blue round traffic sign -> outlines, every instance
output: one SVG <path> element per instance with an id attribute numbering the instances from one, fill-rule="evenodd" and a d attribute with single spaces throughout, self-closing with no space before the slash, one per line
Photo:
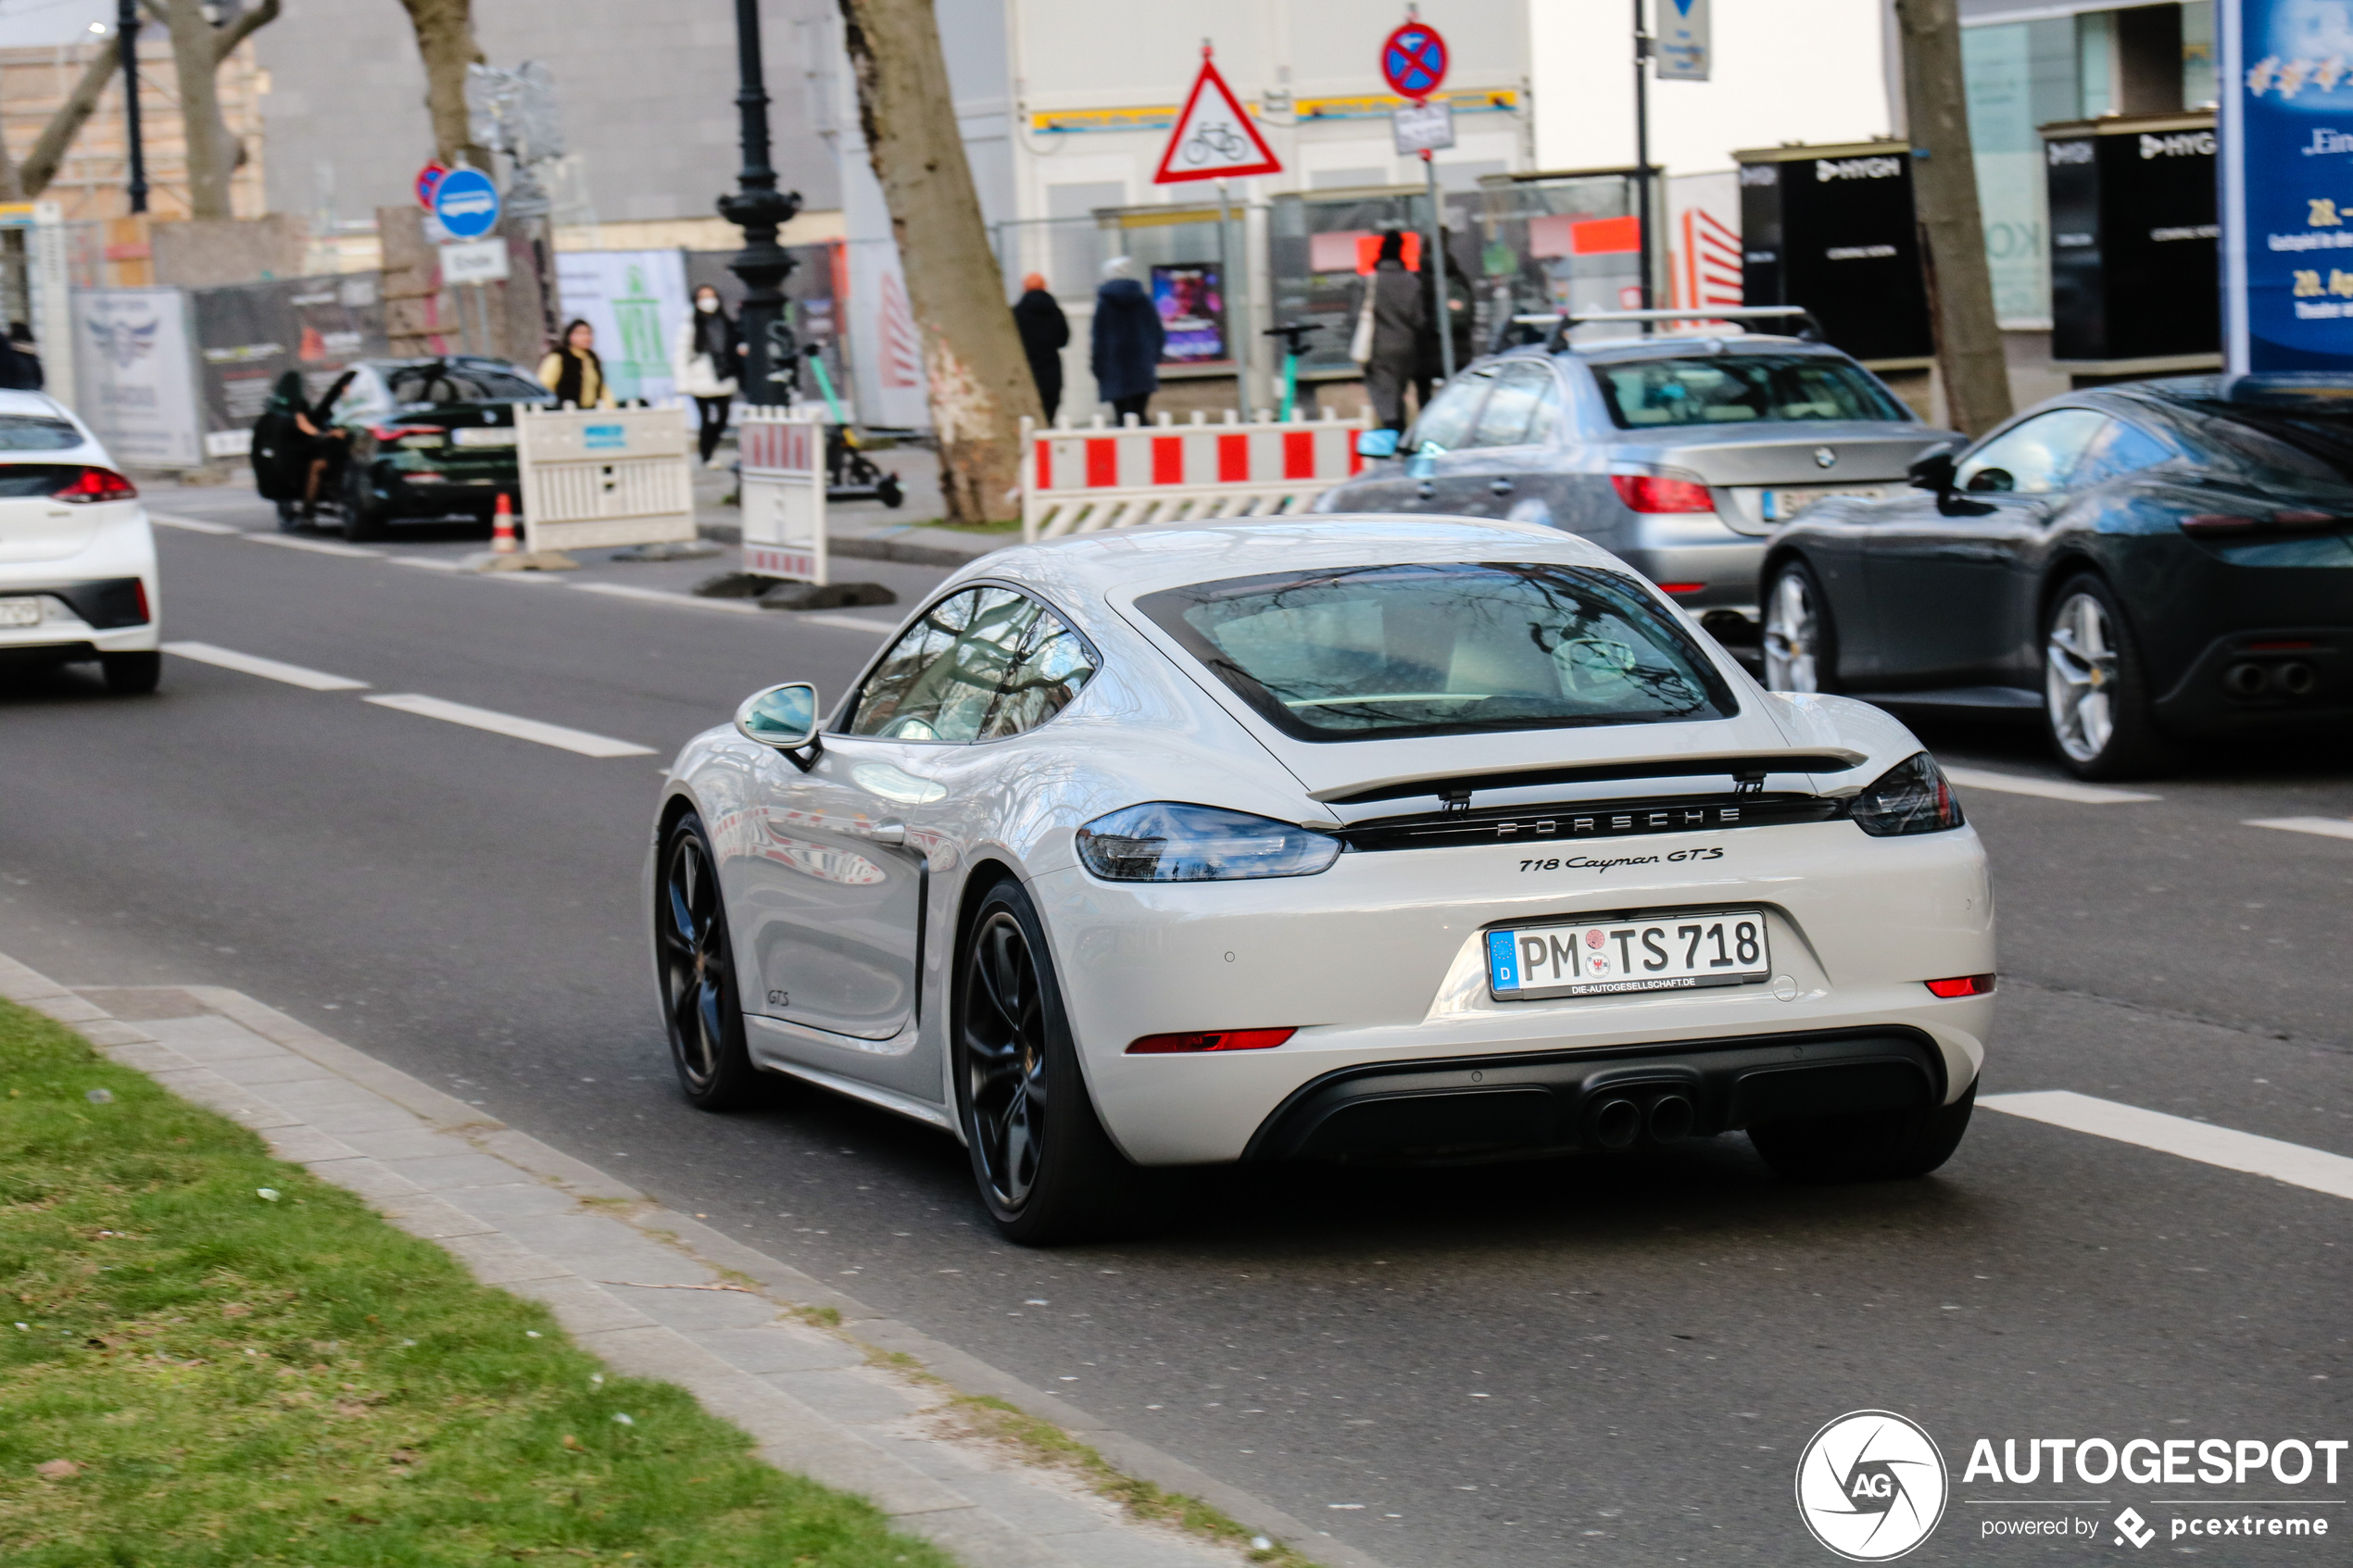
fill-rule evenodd
<path id="1" fill-rule="evenodd" d="M 469 240 L 481 238 L 495 230 L 501 207 L 496 184 L 484 174 L 468 167 L 448 171 L 441 178 L 433 194 L 433 210 L 446 231 L 455 239 Z"/>
<path id="2" fill-rule="evenodd" d="M 1449 51 L 1441 35 L 1434 29 L 1416 20 L 1396 28 L 1384 42 L 1380 53 L 1382 76 L 1399 95 L 1419 102 L 1437 91 L 1448 71 Z"/>

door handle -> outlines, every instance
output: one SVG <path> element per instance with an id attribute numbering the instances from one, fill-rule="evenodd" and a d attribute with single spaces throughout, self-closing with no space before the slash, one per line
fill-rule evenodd
<path id="1" fill-rule="evenodd" d="M 888 847 L 900 847 L 905 845 L 907 834 L 905 823 L 898 819 L 887 819 L 867 829 L 866 837 L 879 845 Z"/>
<path id="2" fill-rule="evenodd" d="M 1425 480 L 1420 483 L 1417 494 L 1418 499 L 1425 501 L 1433 499 L 1435 495 L 1435 487 L 1431 482 Z"/>
<path id="3" fill-rule="evenodd" d="M 1514 491 L 1514 483 L 1509 478 L 1497 478 L 1491 482 L 1489 488 L 1491 495 L 1499 497 L 1510 495 Z"/>

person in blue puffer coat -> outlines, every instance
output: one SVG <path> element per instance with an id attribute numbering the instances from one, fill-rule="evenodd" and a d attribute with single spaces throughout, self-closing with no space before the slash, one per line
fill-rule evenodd
<path id="1" fill-rule="evenodd" d="M 1109 402 L 1121 424 L 1130 413 L 1142 422 L 1150 398 L 1159 386 L 1157 371 L 1165 340 L 1165 330 L 1153 301 L 1133 275 L 1133 259 L 1120 256 L 1104 264 L 1091 331 L 1090 364 L 1100 397 Z"/>

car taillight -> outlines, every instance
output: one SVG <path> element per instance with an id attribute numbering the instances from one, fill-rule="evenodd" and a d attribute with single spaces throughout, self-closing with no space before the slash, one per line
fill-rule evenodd
<path id="1" fill-rule="evenodd" d="M 390 444 L 414 437 L 432 437 L 437 442 L 445 437 L 447 433 L 439 426 L 378 425 L 371 428 L 370 433 L 379 443 Z"/>
<path id="2" fill-rule="evenodd" d="M 137 621 L 142 624 L 151 621 L 153 618 L 144 581 L 133 579 L 133 589 Z"/>
<path id="3" fill-rule="evenodd" d="M 2225 537 L 2346 526 L 2347 520 L 2328 513 L 2302 510 L 2282 510 L 2264 516 L 2239 514 L 2193 514 L 2178 520 L 2181 531 L 2195 537 Z"/>
<path id="4" fill-rule="evenodd" d="M 104 468 L 85 467 L 75 470 L 73 477 L 60 487 L 51 492 L 52 498 L 70 503 L 82 504 L 135 499 L 138 494 L 135 485 L 120 473 Z"/>
<path id="5" fill-rule="evenodd" d="M 1994 973 L 1980 974 L 1925 981 L 1925 986 L 1939 998 L 1954 998 L 1990 994 L 1994 990 L 1996 977 Z"/>
<path id="6" fill-rule="evenodd" d="M 1663 583 L 1658 585 L 1663 592 L 1671 595 L 1684 595 L 1699 593 L 1705 589 L 1706 584 L 1703 583 Z"/>
<path id="7" fill-rule="evenodd" d="M 1639 474 L 1611 474 L 1611 482 L 1623 504 L 1637 513 L 1711 513 L 1716 508 L 1706 485 L 1687 480 Z"/>
<path id="8" fill-rule="evenodd" d="M 1139 1037 L 1126 1047 L 1127 1054 L 1164 1054 L 1264 1049 L 1281 1046 L 1297 1032 L 1293 1027 L 1164 1034 Z"/>

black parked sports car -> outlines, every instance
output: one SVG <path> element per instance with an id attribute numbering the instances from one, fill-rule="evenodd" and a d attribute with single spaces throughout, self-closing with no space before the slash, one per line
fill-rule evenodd
<path id="1" fill-rule="evenodd" d="M 2082 778 L 2119 778 L 2163 771 L 2183 740 L 2262 729 L 2341 723 L 2353 715 L 2353 379 L 2307 376 L 2262 381 L 2183 378 L 2082 391 L 2040 404 L 1967 448 L 1920 458 L 1906 495 L 1820 503 L 1769 538 L 1761 576 L 1767 684 L 1779 690 L 1849 692 L 1891 706 L 2038 711 L 2062 762 Z"/>
<path id="2" fill-rule="evenodd" d="M 362 361 L 330 415 L 350 442 L 340 498 L 345 537 L 356 541 L 382 538 L 394 519 L 471 516 L 488 523 L 502 491 L 519 509 L 521 499 L 516 454 L 515 409 L 519 405 L 551 406 L 556 398 L 525 370 L 504 361 L 469 355 L 437 358 Z"/>

